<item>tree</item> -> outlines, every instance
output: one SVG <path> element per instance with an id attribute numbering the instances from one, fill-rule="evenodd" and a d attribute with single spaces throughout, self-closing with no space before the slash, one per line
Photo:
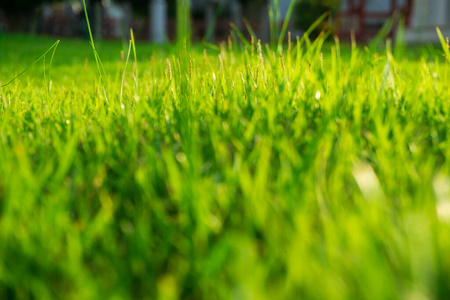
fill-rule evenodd
<path id="1" fill-rule="evenodd" d="M 329 12 L 331 16 L 335 16 L 337 13 L 341 4 L 340 0 L 299 0 L 296 6 L 294 14 L 296 15 L 295 22 L 296 27 L 304 31 L 306 31 L 323 13 Z M 314 38 L 318 36 L 322 30 L 330 30 L 332 31 L 336 29 L 330 26 L 330 22 L 324 19 L 319 25 L 312 33 L 311 36 Z"/>
<path id="2" fill-rule="evenodd" d="M 30 12 L 34 10 L 37 7 L 45 2 L 47 3 L 52 2 L 56 2 L 56 0 L 21 0 L 19 1 L 5 1 L 2 5 L 3 10 L 9 13 Z"/>

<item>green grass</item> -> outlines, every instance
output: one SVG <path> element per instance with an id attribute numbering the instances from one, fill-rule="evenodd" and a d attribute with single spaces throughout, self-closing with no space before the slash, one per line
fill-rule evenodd
<path id="1" fill-rule="evenodd" d="M 102 80 L 89 42 L 62 40 L 55 54 L 48 80 L 50 54 L 36 65 L 11 84 L 0 90 L 0 299 L 447 299 L 450 293 L 450 68 L 440 48 L 407 49 L 401 58 L 387 50 L 376 51 L 320 41 L 292 42 L 290 53 L 286 44 L 282 57 L 264 45 L 260 54 L 256 44 L 244 51 L 241 44 L 222 45 L 219 51 L 194 44 L 188 52 L 181 47 L 158 47 L 137 43 L 137 63 L 132 53 L 124 72 L 129 47 L 115 42 L 95 43 L 106 74 Z M 5 35 L 1 43 L 0 82 L 7 83 L 47 50 L 56 40 L 18 35 Z"/>

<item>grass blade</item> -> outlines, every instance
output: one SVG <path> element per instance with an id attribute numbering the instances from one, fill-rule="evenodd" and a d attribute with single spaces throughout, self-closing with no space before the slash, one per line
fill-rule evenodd
<path id="1" fill-rule="evenodd" d="M 24 70 L 8 82 L 5 84 L 0 86 L 0 88 L 6 87 L 7 86 L 13 82 L 22 75 L 26 72 L 38 62 L 45 57 L 47 53 L 49 53 L 52 49 L 56 48 L 60 41 L 59 39 L 58 41 L 53 44 L 50 48 L 30 65 Z M 52 54 L 52 58 L 53 60 L 53 56 Z"/>
<path id="2" fill-rule="evenodd" d="M 124 69 L 122 77 L 122 80 L 120 94 L 120 103 L 122 110 L 124 109 L 123 100 L 123 91 L 125 79 L 125 75 L 131 52 L 132 46 L 132 42 L 130 41 L 126 60 Z"/>
<path id="3" fill-rule="evenodd" d="M 448 62 L 450 58 L 450 52 L 449 47 L 441 32 L 441 31 L 437 26 L 436 29 L 440 42 L 446 58 L 447 63 Z"/>
<path id="4" fill-rule="evenodd" d="M 108 98 L 106 93 L 106 89 L 104 84 L 101 65 L 101 61 L 99 56 L 96 50 L 95 44 L 92 33 L 90 25 L 89 17 L 87 11 L 85 0 L 83 0 L 83 6 L 87 25 L 90 38 L 90 42 L 94 53 L 94 55 L 96 62 L 103 90 L 106 101 L 108 101 Z"/>
<path id="5" fill-rule="evenodd" d="M 48 83 L 48 94 L 50 97 L 51 89 L 51 77 L 50 77 L 53 61 L 56 50 L 59 44 L 59 42 L 58 40 L 54 48 L 51 56 L 49 68 L 48 75 L 49 80 Z"/>
<path id="6" fill-rule="evenodd" d="M 302 45 L 305 40 L 309 39 L 310 34 L 318 27 L 323 20 L 330 15 L 330 12 L 326 12 L 320 16 L 305 32 L 302 37 L 300 41 L 300 45 Z"/>
<path id="7" fill-rule="evenodd" d="M 286 33 L 289 22 L 294 8 L 296 3 L 296 0 L 291 0 L 288 10 L 285 17 L 281 31 L 278 42 L 278 47 L 280 48 L 282 44 L 284 37 Z"/>
<path id="8" fill-rule="evenodd" d="M 372 51 L 376 50 L 389 34 L 394 26 L 395 23 L 398 18 L 398 12 L 395 12 L 385 23 L 383 26 L 369 45 L 369 49 L 373 50 Z"/>
<path id="9" fill-rule="evenodd" d="M 247 47 L 250 49 L 251 48 L 251 44 L 250 43 L 245 37 L 242 33 L 237 27 L 234 23 L 231 23 L 230 25 L 231 27 L 235 32 L 241 40 L 245 45 Z"/>
<path id="10" fill-rule="evenodd" d="M 243 20 L 244 25 L 245 25 L 247 30 L 252 37 L 253 37 L 256 41 L 257 37 L 251 25 L 247 19 L 245 17 Z"/>

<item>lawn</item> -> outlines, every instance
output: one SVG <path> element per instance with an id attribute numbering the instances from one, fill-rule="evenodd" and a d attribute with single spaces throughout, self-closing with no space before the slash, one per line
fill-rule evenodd
<path id="1" fill-rule="evenodd" d="M 0 90 L 0 299 L 419 299 L 448 299 L 450 293 L 450 59 L 440 47 L 407 48 L 400 44 L 354 46 L 319 40 L 294 40 L 280 51 L 256 42 L 246 46 L 235 39 L 221 45 L 161 46 L 136 43 L 136 60 L 129 43 L 107 42 L 95 43 L 101 60 L 100 73 L 88 40 L 61 40 L 52 59 L 52 51 L 16 80 Z M 53 44 L 56 39 L 6 34 L 0 40 L 0 83 L 5 84 L 29 66 Z"/>

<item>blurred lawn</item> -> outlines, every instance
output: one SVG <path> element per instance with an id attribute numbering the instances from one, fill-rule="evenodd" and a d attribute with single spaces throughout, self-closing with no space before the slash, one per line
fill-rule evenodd
<path id="1" fill-rule="evenodd" d="M 294 43 L 280 55 L 263 45 L 245 49 L 235 42 L 214 49 L 196 45 L 187 50 L 182 47 L 137 44 L 137 63 L 132 56 L 126 65 L 128 43 L 102 42 L 96 45 L 105 70 L 104 92 L 89 42 L 62 40 L 56 51 L 51 70 L 48 56 L 13 83 L 0 90 L 0 299 L 448 299 L 450 292 L 450 113 L 449 66 L 439 49 L 429 47 L 389 51 L 326 43 L 322 40 Z M 52 38 L 4 34 L 0 46 L 0 82 L 5 83 L 29 65 L 56 41 Z"/>

